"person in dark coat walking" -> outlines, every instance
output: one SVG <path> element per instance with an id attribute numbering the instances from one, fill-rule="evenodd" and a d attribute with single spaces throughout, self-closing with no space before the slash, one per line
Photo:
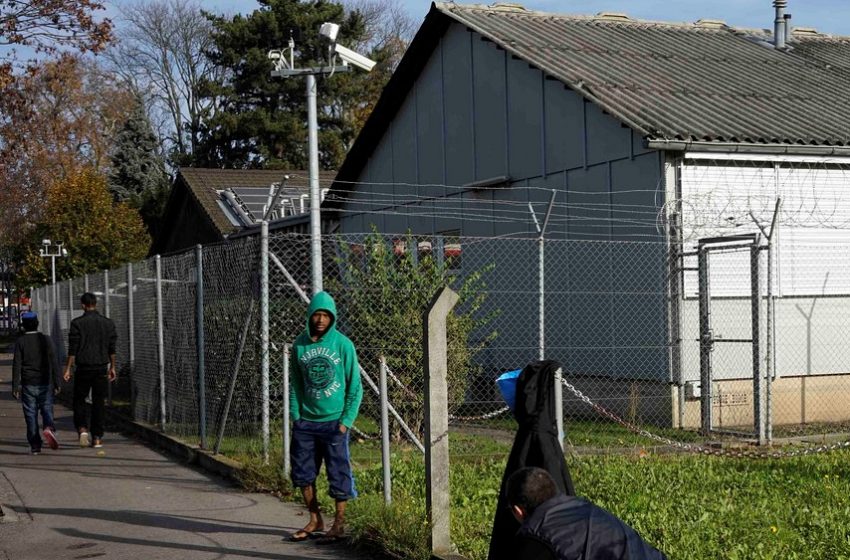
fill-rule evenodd
<path id="1" fill-rule="evenodd" d="M 512 475 L 507 484 L 507 499 L 512 515 L 522 524 L 517 534 L 511 557 L 517 560 L 666 560 L 664 554 L 647 543 L 629 526 L 611 513 L 581 498 L 566 495 L 558 491 L 555 482 L 546 470 L 532 467 L 521 469 Z"/>
<path id="2" fill-rule="evenodd" d="M 13 358 L 13 379 L 12 392 L 15 399 L 21 399 L 27 430 L 27 438 L 33 455 L 39 455 L 44 441 L 53 449 L 58 448 L 53 415 L 53 396 L 59 393 L 60 387 L 59 369 L 53 345 L 50 339 L 38 331 L 38 318 L 36 312 L 28 311 L 21 314 L 21 325 L 24 333 L 16 341 Z M 43 431 L 39 434 L 38 416 L 40 412 L 42 420 Z"/>
<path id="3" fill-rule="evenodd" d="M 526 467 L 538 467 L 547 471 L 555 482 L 557 489 L 566 495 L 575 495 L 575 490 L 558 437 L 555 417 L 556 407 L 561 405 L 555 402 L 554 389 L 555 373 L 562 365 L 555 361 L 533 361 L 522 370 L 517 382 L 514 415 L 519 425 L 509 457 L 501 484 L 488 555 L 488 560 L 513 560 L 514 539 L 520 525 L 509 509 L 506 493 L 508 479 L 517 471 Z"/>
<path id="4" fill-rule="evenodd" d="M 117 336 L 115 324 L 112 320 L 100 314 L 96 308 L 97 300 L 94 294 L 87 292 L 82 295 L 81 302 L 84 314 L 70 322 L 68 354 L 63 376 L 65 382 L 70 382 L 72 375 L 72 368 L 76 365 L 73 395 L 74 423 L 79 435 L 79 443 L 81 447 L 102 447 L 102 440 L 104 433 L 105 401 L 108 384 L 116 379 L 116 346 Z M 90 433 L 87 420 L 86 399 L 90 390 L 92 398 Z"/>

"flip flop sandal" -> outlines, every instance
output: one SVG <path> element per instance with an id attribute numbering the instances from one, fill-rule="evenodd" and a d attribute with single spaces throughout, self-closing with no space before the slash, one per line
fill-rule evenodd
<path id="1" fill-rule="evenodd" d="M 315 536 L 313 532 L 306 531 L 302 529 L 297 531 L 288 537 L 289 542 L 301 542 L 309 539 Z"/>

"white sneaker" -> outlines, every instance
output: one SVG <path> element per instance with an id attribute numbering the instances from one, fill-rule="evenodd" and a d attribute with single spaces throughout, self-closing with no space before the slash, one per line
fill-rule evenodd
<path id="1" fill-rule="evenodd" d="M 89 433 L 84 431 L 80 433 L 79 439 L 79 443 L 80 447 L 89 447 L 91 443 L 90 435 Z"/>

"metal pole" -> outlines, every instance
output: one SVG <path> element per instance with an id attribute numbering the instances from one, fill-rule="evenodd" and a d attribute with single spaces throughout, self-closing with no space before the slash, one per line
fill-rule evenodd
<path id="1" fill-rule="evenodd" d="M 323 290 L 322 258 L 321 239 L 320 190 L 319 185 L 318 144 L 317 105 L 317 90 L 315 74 L 307 74 L 306 79 L 308 114 L 309 167 L 310 201 L 311 254 L 312 270 L 312 283 L 313 295 Z"/>
<path id="2" fill-rule="evenodd" d="M 162 284 L 161 259 L 160 255 L 155 255 L 156 281 L 156 297 L 157 331 L 158 366 L 160 387 L 160 414 L 161 426 L 164 432 L 167 420 L 166 413 L 165 361 L 164 350 L 164 326 L 162 298 Z"/>
<path id="3" fill-rule="evenodd" d="M 110 310 L 111 312 L 110 302 L 109 270 L 105 270 L 103 274 L 104 276 L 104 312 L 107 317 L 110 317 Z M 109 406 L 112 406 L 112 383 L 107 383 L 107 402 Z"/>
<path id="4" fill-rule="evenodd" d="M 131 408 L 133 411 L 133 417 L 135 417 L 135 399 L 134 395 L 135 391 L 132 390 L 132 385 L 135 381 L 134 380 L 135 349 L 134 332 L 134 295 L 133 272 L 133 263 L 127 263 L 127 290 L 128 342 L 128 354 L 129 368 L 131 380 L 131 388 L 130 392 L 131 398 Z"/>
<path id="5" fill-rule="evenodd" d="M 261 379 L 262 401 L 262 425 L 263 459 L 264 464 L 268 464 L 269 458 L 269 308 L 269 270 L 268 221 L 262 221 L 261 230 L 261 280 L 260 301 L 261 323 Z"/>
<path id="6" fill-rule="evenodd" d="M 90 291 L 89 286 L 90 286 L 89 281 L 89 276 L 86 272 L 86 274 L 84 274 L 84 292 L 88 292 Z"/>
<path id="7" fill-rule="evenodd" d="M 752 329 L 752 347 L 754 395 L 754 418 L 757 436 L 759 445 L 764 445 L 766 441 L 765 411 L 763 395 L 763 382 L 761 374 L 760 353 L 760 303 L 759 264 L 760 249 L 757 238 L 750 249 L 751 265 L 751 285 Z"/>
<path id="8" fill-rule="evenodd" d="M 712 428 L 711 367 L 711 354 L 713 342 L 711 331 L 709 281 L 709 253 L 707 247 L 700 246 L 698 252 L 698 270 L 700 329 L 700 367 L 701 411 L 701 429 L 704 435 L 708 435 Z"/>
<path id="9" fill-rule="evenodd" d="M 196 342 L 197 364 L 199 423 L 200 447 L 205 450 L 207 446 L 206 428 L 207 426 L 206 411 L 205 380 L 205 345 L 204 312 L 203 248 L 200 243 L 196 247 Z"/>
<path id="10" fill-rule="evenodd" d="M 545 234 L 557 194 L 557 190 L 552 190 L 550 199 L 542 227 L 538 221 L 532 205 L 529 201 L 529 206 L 535 226 L 539 233 L 538 242 L 538 274 L 539 292 L 538 296 L 539 314 L 539 331 L 538 360 L 545 360 Z M 554 381 L 554 394 L 556 405 L 556 423 L 559 443 L 563 451 L 564 445 L 563 404 L 563 390 L 561 382 L 562 371 L 559 369 L 556 373 Z"/>
<path id="11" fill-rule="evenodd" d="M 383 491 L 385 504 L 389 505 L 392 500 L 391 475 L 389 425 L 387 382 L 387 366 L 385 356 L 380 356 L 380 405 L 381 437 L 382 441 L 381 450 L 383 478 Z"/>
<path id="12" fill-rule="evenodd" d="M 283 382 L 283 417 L 282 421 L 283 439 L 283 453 L 284 475 L 288 478 L 291 472 L 290 449 L 290 416 L 291 412 L 290 407 L 290 361 L 291 345 L 287 342 L 284 347 Z"/>

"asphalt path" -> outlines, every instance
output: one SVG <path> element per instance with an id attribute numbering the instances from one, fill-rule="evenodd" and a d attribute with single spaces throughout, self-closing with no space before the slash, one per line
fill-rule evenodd
<path id="1" fill-rule="evenodd" d="M 0 504 L 6 513 L 0 522 L 0 560 L 131 559 L 207 560 L 240 559 L 345 559 L 357 557 L 340 545 L 319 546 L 313 541 L 290 543 L 285 537 L 307 522 L 303 508 L 268 495 L 242 492 L 221 478 L 179 464 L 142 443 L 115 433 L 105 433 L 103 450 L 76 446 L 70 410 L 60 405 L 54 406 L 61 449 L 55 451 L 45 448 L 41 455 L 31 456 L 26 439 L 21 405 L 11 397 L 11 354 L 0 354 Z"/>

